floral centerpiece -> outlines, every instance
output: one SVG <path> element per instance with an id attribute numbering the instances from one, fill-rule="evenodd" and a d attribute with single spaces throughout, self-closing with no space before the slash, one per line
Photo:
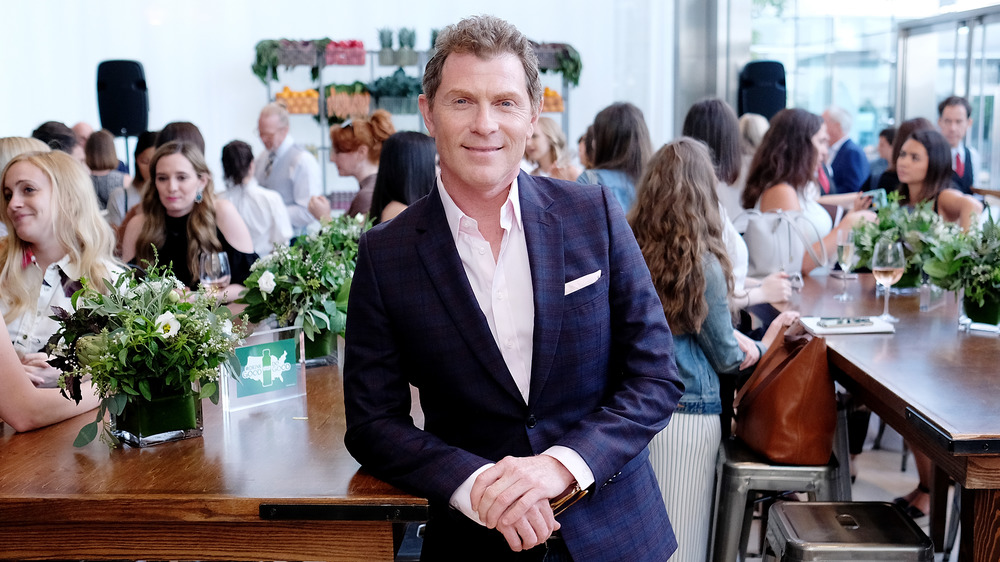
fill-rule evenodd
<path id="1" fill-rule="evenodd" d="M 923 263 L 931 256 L 931 250 L 943 240 L 952 238 L 958 231 L 957 226 L 943 221 L 933 208 L 930 202 L 919 203 L 912 209 L 900 205 L 900 194 L 893 192 L 888 195 L 888 202 L 876 211 L 876 221 L 859 221 L 854 227 L 857 267 L 870 267 L 870 262 L 875 244 L 881 237 L 902 241 L 906 260 L 906 269 L 903 277 L 895 286 L 904 288 L 917 286 L 920 282 Z"/>
<path id="2" fill-rule="evenodd" d="M 201 399 L 208 398 L 217 404 L 219 391 L 218 380 L 222 371 L 233 375 L 240 369 L 233 350 L 243 335 L 243 330 L 232 323 L 230 311 L 202 288 L 192 294 L 179 280 L 161 268 L 153 267 L 143 279 L 137 270 L 129 270 L 112 282 L 104 280 L 108 294 L 102 294 L 84 279 L 83 287 L 72 296 L 74 313 L 58 308 L 54 317 L 61 325 L 47 346 L 54 357 L 50 364 L 63 371 L 60 381 L 63 392 L 78 402 L 82 399 L 80 381 L 90 379 L 101 401 L 96 420 L 82 428 L 74 444 L 82 447 L 94 439 L 103 424 L 103 440 L 114 448 L 122 440 L 133 445 L 142 446 L 179 438 L 196 436 L 201 434 Z M 103 421 L 107 412 L 111 412 L 111 425 Z"/>
<path id="3" fill-rule="evenodd" d="M 931 248 L 932 256 L 924 262 L 923 268 L 932 282 L 942 288 L 953 291 L 964 290 L 964 305 L 966 315 L 973 321 L 996 325 L 1000 323 L 1000 227 L 988 211 L 987 217 L 980 225 L 975 225 L 966 232 L 961 232 Z"/>
<path id="4" fill-rule="evenodd" d="M 324 342 L 316 356 L 329 354 L 332 338 L 344 332 L 346 325 L 347 300 L 356 263 L 360 235 L 369 225 L 364 216 L 354 217 L 342 215 L 323 225 L 318 233 L 298 238 L 292 247 L 278 247 L 272 254 L 257 261 L 251 268 L 251 273 L 244 283 L 246 290 L 236 302 L 247 304 L 245 312 L 250 322 L 260 322 L 274 315 L 279 326 L 300 326 L 308 340 Z"/>

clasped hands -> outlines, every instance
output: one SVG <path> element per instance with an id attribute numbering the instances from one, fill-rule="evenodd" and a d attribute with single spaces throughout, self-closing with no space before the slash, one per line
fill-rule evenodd
<path id="1" fill-rule="evenodd" d="M 527 550 L 545 542 L 561 526 L 555 519 L 549 500 L 560 495 L 576 481 L 573 475 L 555 458 L 544 454 L 531 457 L 506 457 L 477 476 L 471 491 L 471 504 L 482 522 L 489 528 L 495 528 L 502 533 L 513 551 Z"/>
<path id="2" fill-rule="evenodd" d="M 25 372 L 34 386 L 41 388 L 49 388 L 58 386 L 58 380 L 62 372 L 48 364 L 50 358 L 46 353 L 38 352 L 34 353 L 26 353 L 21 358 L 21 362 Z"/>

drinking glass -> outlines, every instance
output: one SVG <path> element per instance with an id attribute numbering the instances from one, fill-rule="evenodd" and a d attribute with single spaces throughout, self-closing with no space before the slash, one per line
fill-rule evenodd
<path id="1" fill-rule="evenodd" d="M 211 291 L 215 291 L 222 290 L 230 284 L 231 275 L 230 266 L 226 252 L 203 252 L 200 256 L 200 280 L 201 284 Z"/>
<path id="2" fill-rule="evenodd" d="M 853 300 L 853 297 L 847 292 L 850 270 L 853 265 L 855 248 L 854 243 L 854 234 L 853 230 L 846 230 L 842 229 L 837 231 L 837 253 L 836 260 L 841 269 L 841 278 L 843 282 L 843 292 L 834 297 L 837 301 L 844 302 Z"/>
<path id="3" fill-rule="evenodd" d="M 889 314 L 889 295 L 891 286 L 900 280 L 905 268 L 905 259 L 901 242 L 885 239 L 880 239 L 875 244 L 871 261 L 873 275 L 877 283 L 883 286 L 885 290 L 885 299 L 884 312 L 879 318 L 888 322 L 898 322 L 898 318 Z"/>

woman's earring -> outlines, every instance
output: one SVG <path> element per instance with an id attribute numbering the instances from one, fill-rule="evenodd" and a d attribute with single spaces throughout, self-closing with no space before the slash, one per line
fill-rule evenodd
<path id="1" fill-rule="evenodd" d="M 202 202 L 203 198 L 202 192 L 200 189 L 196 194 L 195 199 L 194 199 L 196 203 L 198 203 Z"/>

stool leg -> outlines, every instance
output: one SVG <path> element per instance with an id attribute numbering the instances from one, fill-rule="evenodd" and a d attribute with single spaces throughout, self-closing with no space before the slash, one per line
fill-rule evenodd
<path id="1" fill-rule="evenodd" d="M 734 562 L 737 558 L 741 539 L 740 534 L 745 516 L 748 493 L 748 483 L 729 474 L 723 469 L 720 479 L 719 495 L 717 503 L 713 557 L 713 562 Z"/>
<path id="2" fill-rule="evenodd" d="M 876 436 L 873 443 L 872 450 L 879 450 L 881 447 L 881 443 L 886 427 L 886 422 L 880 418 L 879 421 L 879 428 Z"/>
<path id="3" fill-rule="evenodd" d="M 954 548 L 960 523 L 962 486 L 958 482 L 954 482 L 954 486 L 951 510 L 951 514 L 949 515 L 948 522 L 944 544 L 942 562 L 948 562 L 951 553 Z"/>
<path id="4" fill-rule="evenodd" d="M 842 407 L 838 411 L 837 424 L 835 430 L 833 453 L 839 465 L 834 474 L 837 483 L 833 501 L 852 501 L 850 469 L 850 461 L 849 442 L 847 409 Z"/>

